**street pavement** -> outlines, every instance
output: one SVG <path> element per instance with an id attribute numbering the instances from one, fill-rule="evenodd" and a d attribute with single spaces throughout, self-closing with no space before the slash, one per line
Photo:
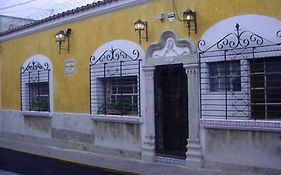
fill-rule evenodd
<path id="1" fill-rule="evenodd" d="M 0 147 L 15 150 L 21 152 L 25 152 L 34 155 L 38 155 L 46 157 L 50 157 L 57 160 L 55 161 L 64 161 L 68 162 L 77 163 L 87 168 L 96 168 L 112 174 L 116 173 L 146 175 L 253 175 L 255 174 L 241 172 L 229 171 L 214 169 L 194 168 L 190 168 L 185 166 L 166 164 L 155 162 L 145 162 L 140 160 L 130 159 L 115 157 L 93 153 L 82 151 L 67 149 L 60 148 L 44 145 L 33 144 L 22 141 L 11 140 L 6 138 L 0 138 Z M 34 168 L 38 164 L 34 164 L 29 166 L 30 169 Z M 78 172 L 74 175 L 88 175 Z M 90 171 L 89 175 L 99 175 Z M 41 171 L 38 175 L 43 175 Z M 18 164 L 14 164 L 14 166 L 19 166 Z M 63 175 L 55 173 L 54 175 Z M 1 155 L 0 159 L 2 159 Z"/>
<path id="2" fill-rule="evenodd" d="M 30 154 L 3 148 L 0 148 L 0 169 L 4 170 L 9 172 L 2 172 L 7 175 L 13 173 L 17 173 L 21 175 L 78 175 L 92 175 L 90 174 L 99 175 L 129 175 L 128 173 L 124 173 L 106 169 L 103 169 L 98 167 L 90 166 L 74 163 L 59 160 Z"/>

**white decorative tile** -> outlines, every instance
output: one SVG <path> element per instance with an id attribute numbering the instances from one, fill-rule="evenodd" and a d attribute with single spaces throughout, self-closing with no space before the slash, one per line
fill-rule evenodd
<path id="1" fill-rule="evenodd" d="M 179 159 L 168 157 L 156 156 L 155 159 L 156 162 L 166 163 L 173 164 L 181 165 L 185 165 L 185 160 Z"/>
<path id="2" fill-rule="evenodd" d="M 263 120 L 265 121 L 257 120 L 240 120 L 222 119 L 201 119 L 200 121 L 200 125 L 207 128 L 227 128 L 236 129 L 255 130 L 281 130 L 281 121 L 269 121 Z"/>

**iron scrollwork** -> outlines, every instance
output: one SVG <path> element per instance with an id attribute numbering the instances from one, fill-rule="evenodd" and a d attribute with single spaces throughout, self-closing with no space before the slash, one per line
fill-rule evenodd
<path id="1" fill-rule="evenodd" d="M 249 46 L 261 46 L 263 45 L 265 40 L 273 44 L 275 44 L 273 42 L 266 39 L 261 36 L 250 31 L 242 31 L 239 24 L 237 23 L 235 27 L 236 28 L 235 32 L 230 33 L 225 36 L 216 43 L 205 49 L 202 48 L 207 45 L 205 40 L 200 40 L 198 43 L 198 48 L 200 52 L 205 52 L 215 48 L 219 50 L 223 50 L 241 48 L 246 48 Z M 278 31 L 276 35 L 279 37 L 281 37 L 281 31 Z"/>
<path id="2" fill-rule="evenodd" d="M 137 50 L 133 50 L 132 52 L 132 56 L 131 56 L 122 50 L 120 49 L 113 49 L 113 47 L 112 46 L 110 50 L 106 50 L 99 58 L 94 57 L 96 56 L 92 56 L 91 55 L 90 60 L 91 65 L 94 65 L 98 63 L 99 62 L 104 62 L 117 61 L 123 59 L 130 59 L 134 61 L 138 59 L 140 55 L 140 52 Z"/>
<path id="3" fill-rule="evenodd" d="M 278 32 L 277 30 L 276 36 L 280 38 L 281 38 L 281 30 L 279 30 Z"/>
<path id="4" fill-rule="evenodd" d="M 27 66 L 26 67 L 22 66 L 21 69 L 21 73 L 23 73 L 27 71 L 30 71 L 28 72 L 32 71 L 47 70 L 49 70 L 49 64 L 47 62 L 42 65 L 42 64 L 37 61 L 36 61 L 32 60 L 34 61 L 29 62 Z"/>

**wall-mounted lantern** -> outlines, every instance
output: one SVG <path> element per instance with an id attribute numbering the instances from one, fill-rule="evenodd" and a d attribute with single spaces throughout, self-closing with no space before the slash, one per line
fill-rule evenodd
<path id="1" fill-rule="evenodd" d="M 146 39 L 144 40 L 148 41 L 148 33 L 147 28 L 147 24 L 146 20 L 145 22 L 139 19 L 134 23 L 134 28 L 136 33 L 137 31 L 139 38 L 139 42 L 141 45 L 141 39 Z M 142 31 L 144 34 L 145 35 L 142 35 Z"/>
<path id="2" fill-rule="evenodd" d="M 197 25 L 196 12 L 191 10 L 192 9 L 187 9 L 187 10 L 183 12 L 183 19 L 182 21 L 187 25 L 188 29 L 188 34 L 190 37 L 190 33 L 192 29 L 195 33 L 196 35 L 197 33 Z"/>
<path id="3" fill-rule="evenodd" d="M 59 49 L 59 53 L 61 53 L 61 50 L 67 50 L 69 54 L 70 49 L 69 46 L 69 37 L 71 33 L 71 29 L 69 27 L 65 32 L 62 30 L 55 34 L 57 35 L 55 35 L 56 41 L 57 45 L 58 43 Z M 63 42 L 64 43 L 67 38 L 67 45 L 64 49 L 62 46 Z"/>

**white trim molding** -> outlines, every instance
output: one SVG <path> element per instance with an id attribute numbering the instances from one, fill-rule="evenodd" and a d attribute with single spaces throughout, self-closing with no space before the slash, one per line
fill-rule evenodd
<path id="1" fill-rule="evenodd" d="M 31 111 L 20 111 L 22 115 L 26 116 L 30 116 L 43 117 L 52 117 L 53 116 L 53 112 L 45 112 Z"/>
<path id="2" fill-rule="evenodd" d="M 205 127 L 203 128 L 222 129 L 246 130 L 263 131 L 267 131 L 280 132 L 281 130 L 281 121 L 275 121 L 255 120 L 241 120 L 223 119 L 200 119 L 200 126 Z"/>
<path id="3" fill-rule="evenodd" d="M 147 59 L 158 60 L 158 59 L 169 58 L 181 57 L 185 57 L 185 59 L 189 59 L 195 54 L 197 54 L 197 46 L 195 42 L 189 38 L 186 38 L 180 39 L 178 35 L 175 31 L 171 30 L 167 30 L 169 31 L 166 31 L 161 34 L 159 42 L 154 43 L 149 46 L 147 50 L 146 55 Z M 197 59 L 196 60 L 192 60 L 193 62 L 191 63 L 198 63 L 197 56 L 193 58 Z M 173 64 L 175 60 L 170 60 L 170 62 L 163 64 Z"/>
<path id="4" fill-rule="evenodd" d="M 107 115 L 95 114 L 91 114 L 90 117 L 95 121 L 107 122 L 120 123 L 124 123 L 137 124 L 141 124 L 143 123 L 142 118 L 143 117 L 133 116 L 127 116 L 111 115 Z"/>

